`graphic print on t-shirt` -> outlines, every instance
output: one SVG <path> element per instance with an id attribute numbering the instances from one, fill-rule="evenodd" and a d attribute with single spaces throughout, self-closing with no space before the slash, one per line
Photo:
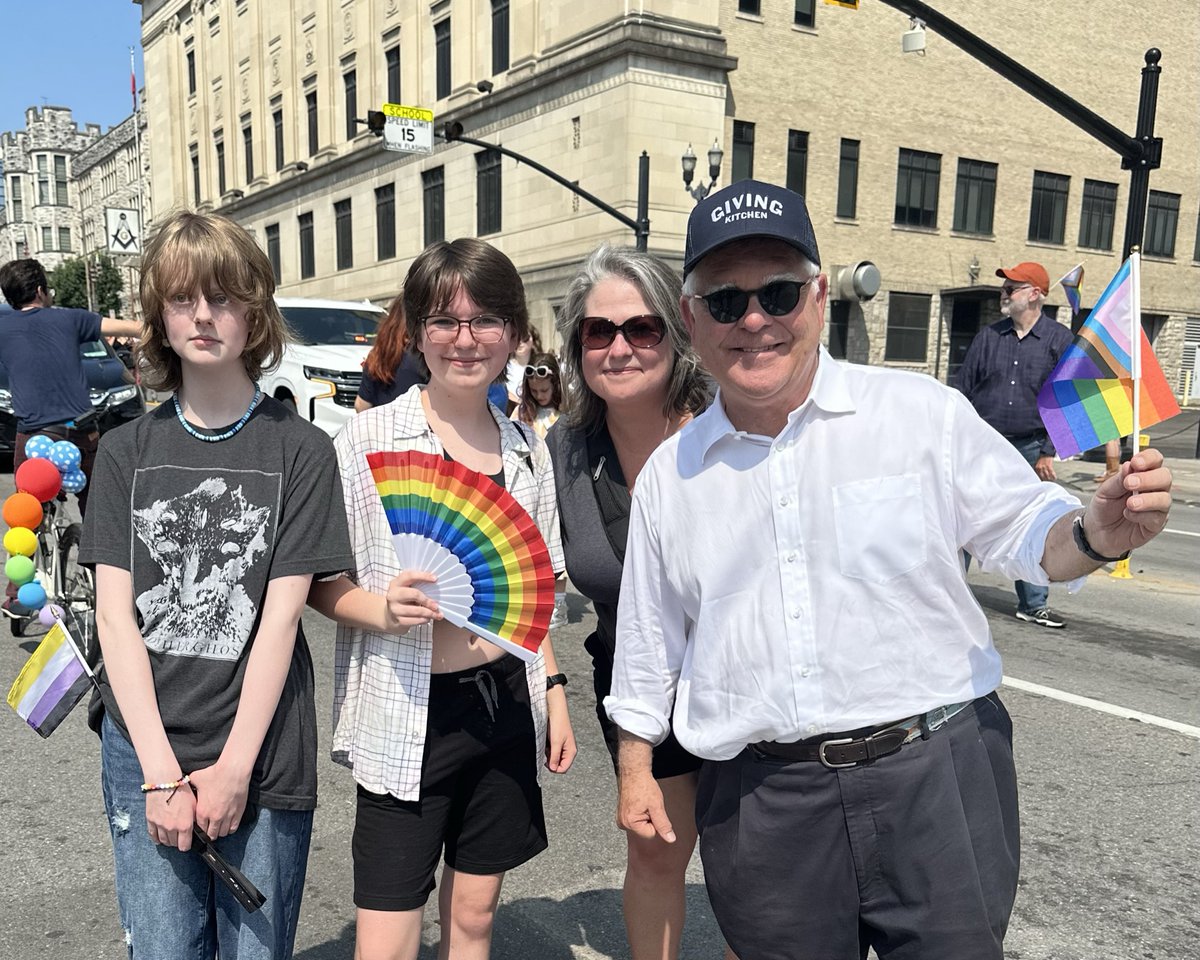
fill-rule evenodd
<path id="1" fill-rule="evenodd" d="M 132 518 L 135 534 L 133 569 L 136 603 L 143 620 L 142 633 L 147 649 L 164 654 L 234 661 L 240 657 L 255 625 L 273 550 L 281 493 L 281 474 L 247 470 L 214 470 L 166 466 L 136 470 L 132 498 Z"/>

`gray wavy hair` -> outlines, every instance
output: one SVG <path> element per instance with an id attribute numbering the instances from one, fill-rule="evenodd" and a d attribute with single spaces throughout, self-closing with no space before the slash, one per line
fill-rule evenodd
<path id="1" fill-rule="evenodd" d="M 614 278 L 625 280 L 638 290 L 650 312 L 663 319 L 672 359 L 672 367 L 663 415 L 699 413 L 709 403 L 711 392 L 709 381 L 702 371 L 680 314 L 681 279 L 674 269 L 657 257 L 628 247 L 618 247 L 602 244 L 590 254 L 568 286 L 566 296 L 556 321 L 556 327 L 563 341 L 561 361 L 565 413 L 570 423 L 591 433 L 603 426 L 607 405 L 588 385 L 582 374 L 582 355 L 581 326 L 586 314 L 586 301 L 593 290 L 603 279 Z"/>

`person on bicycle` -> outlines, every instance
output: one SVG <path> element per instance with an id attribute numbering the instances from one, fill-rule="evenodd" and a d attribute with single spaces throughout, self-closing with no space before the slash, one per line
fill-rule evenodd
<path id="1" fill-rule="evenodd" d="M 18 259 L 0 266 L 0 290 L 13 310 L 0 313 L 0 364 L 7 372 L 13 407 L 18 422 L 13 462 L 14 474 L 26 458 L 25 443 L 32 436 L 43 434 L 57 440 L 71 440 L 82 453 L 81 470 L 90 477 L 99 436 L 80 355 L 79 344 L 109 336 L 138 337 L 141 323 L 117 318 L 104 318 L 83 309 L 54 307 L 45 270 L 36 259 Z M 9 583 L 1 610 L 12 618 L 26 615 L 16 604 L 16 587 Z M 81 514 L 86 510 L 88 491 L 87 486 L 77 495 Z"/>
<path id="2" fill-rule="evenodd" d="M 147 248 L 139 288 L 148 331 L 142 349 L 150 386 L 174 393 L 156 409 L 105 434 L 99 446 L 80 559 L 96 568 L 98 636 L 104 664 L 99 683 L 102 789 L 114 847 L 116 892 L 131 956 L 286 960 L 291 957 L 307 864 L 317 786 L 313 665 L 299 621 L 314 575 L 338 575 L 353 564 L 336 458 L 329 437 L 257 387 L 261 374 L 278 362 L 287 338 L 269 261 L 245 230 L 224 216 L 180 212 L 166 219 Z M 190 849 L 197 829 L 267 897 L 261 910 L 249 914 Z"/>

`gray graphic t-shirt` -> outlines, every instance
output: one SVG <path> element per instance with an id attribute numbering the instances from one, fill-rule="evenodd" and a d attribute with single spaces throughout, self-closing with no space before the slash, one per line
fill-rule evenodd
<path id="1" fill-rule="evenodd" d="M 204 443 L 182 430 L 170 403 L 102 437 L 97 457 L 80 555 L 83 562 L 115 566 L 131 571 L 135 611 L 152 668 L 160 712 L 168 738 L 185 773 L 217 761 L 237 712 L 247 660 L 253 645 L 270 579 L 301 574 L 325 575 L 351 569 L 352 562 L 336 461 L 330 439 L 282 405 L 265 398 L 242 430 L 224 442 Z M 311 655 L 299 629 L 289 675 L 251 778 L 250 801 L 276 809 L 310 809 L 316 800 L 316 732 Z M 127 734 L 105 673 L 99 681 L 104 708 Z"/>

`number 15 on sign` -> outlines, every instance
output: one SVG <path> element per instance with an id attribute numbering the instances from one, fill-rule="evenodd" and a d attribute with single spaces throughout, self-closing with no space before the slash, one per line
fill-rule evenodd
<path id="1" fill-rule="evenodd" d="M 406 152 L 430 154 L 433 148 L 433 112 L 423 108 L 385 103 L 382 111 L 386 117 L 383 133 L 383 145 L 385 149 L 400 152 Z"/>

